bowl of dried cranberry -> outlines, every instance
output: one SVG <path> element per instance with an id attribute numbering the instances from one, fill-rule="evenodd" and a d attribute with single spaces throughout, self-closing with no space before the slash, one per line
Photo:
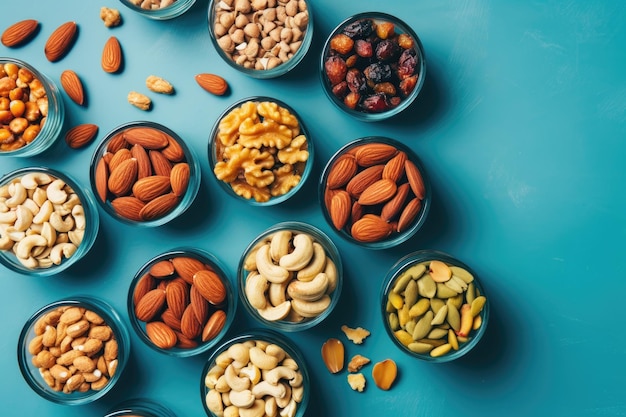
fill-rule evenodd
<path id="1" fill-rule="evenodd" d="M 426 73 L 425 57 L 421 41 L 413 30 L 401 20 L 391 15 L 378 12 L 366 12 L 349 17 L 337 26 L 329 36 L 324 46 L 320 63 L 321 81 L 327 96 L 337 107 L 356 118 L 365 121 L 378 121 L 390 118 L 408 108 L 421 91 Z"/>

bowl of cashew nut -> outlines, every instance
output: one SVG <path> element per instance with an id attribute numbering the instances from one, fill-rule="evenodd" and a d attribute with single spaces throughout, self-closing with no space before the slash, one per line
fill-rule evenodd
<path id="1" fill-rule="evenodd" d="M 322 232 L 309 224 L 298 222 L 283 222 L 275 225 L 263 232 L 248 246 L 240 260 L 238 268 L 239 293 L 245 308 L 256 320 L 268 327 L 282 331 L 300 331 L 313 327 L 325 319 L 335 307 L 341 294 L 343 275 L 341 258 L 335 244 Z"/>
<path id="2" fill-rule="evenodd" d="M 251 204 L 266 206 L 278 204 L 290 198 L 300 190 L 308 177 L 313 167 L 313 144 L 305 126 L 296 112 L 285 103 L 273 98 L 260 96 L 244 98 L 230 105 L 217 120 L 210 135 L 208 152 L 210 166 L 217 181 L 228 194 Z"/>
<path id="3" fill-rule="evenodd" d="M 0 177 L 0 263 L 13 271 L 27 275 L 46 276 L 61 272 L 75 263 L 88 253 L 96 239 L 99 227 L 99 218 L 94 198 L 85 187 L 80 185 L 67 175 L 46 167 L 20 168 Z"/>
<path id="4" fill-rule="evenodd" d="M 214 417 L 231 415 L 248 416 L 280 416 L 300 417 L 304 415 L 309 401 L 310 393 L 309 374 L 302 356 L 295 346 L 282 335 L 268 329 L 253 329 L 232 338 L 216 349 L 205 365 L 201 378 L 201 391 L 202 401 L 207 416 Z"/>

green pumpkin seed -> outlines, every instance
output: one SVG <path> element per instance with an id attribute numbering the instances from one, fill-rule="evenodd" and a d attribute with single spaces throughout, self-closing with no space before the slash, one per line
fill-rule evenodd
<path id="1" fill-rule="evenodd" d="M 443 284 L 449 288 L 456 292 L 454 293 L 460 294 L 464 292 L 463 287 L 460 285 L 454 280 L 450 279 Z"/>
<path id="2" fill-rule="evenodd" d="M 460 286 L 463 290 L 463 291 L 467 290 L 469 284 L 464 281 L 461 279 L 453 275 L 451 278 L 451 281 L 453 281 Z"/>
<path id="3" fill-rule="evenodd" d="M 429 354 L 433 357 L 438 357 L 442 356 L 446 354 L 451 351 L 452 346 L 448 343 L 447 343 L 433 349 Z"/>
<path id="4" fill-rule="evenodd" d="M 454 290 L 450 288 L 446 285 L 441 283 L 436 283 L 436 296 L 439 298 L 445 298 L 445 299 L 456 296 L 459 293 Z"/>
<path id="5" fill-rule="evenodd" d="M 432 339 L 440 339 L 448 335 L 448 330 L 441 329 L 437 328 L 434 328 L 428 333 L 427 338 Z"/>
<path id="6" fill-rule="evenodd" d="M 457 339 L 459 343 L 467 343 L 470 339 L 469 337 L 463 336 L 457 336 Z"/>
<path id="7" fill-rule="evenodd" d="M 437 291 L 437 285 L 430 275 L 431 274 L 424 274 L 421 278 L 417 280 L 418 288 L 418 292 L 420 296 L 427 298 L 432 298 L 436 295 Z"/>
<path id="8" fill-rule="evenodd" d="M 477 298 L 472 301 L 471 306 L 471 310 L 470 310 L 473 317 L 477 316 L 481 311 L 486 302 L 486 298 L 483 296 L 478 296 Z"/>
<path id="9" fill-rule="evenodd" d="M 433 348 L 432 344 L 418 342 L 415 342 L 411 343 L 406 347 L 413 352 L 422 354 L 430 352 Z"/>
<path id="10" fill-rule="evenodd" d="M 416 280 L 420 278 L 424 273 L 427 269 L 426 264 L 422 263 L 413 266 L 406 270 L 404 274 L 409 274 L 412 278 Z"/>
<path id="11" fill-rule="evenodd" d="M 471 304 L 476 297 L 475 288 L 474 283 L 470 283 L 468 286 L 468 288 L 465 294 L 465 297 L 468 304 Z"/>
<path id="12" fill-rule="evenodd" d="M 416 318 L 424 314 L 430 307 L 431 303 L 428 298 L 421 298 L 410 308 L 409 312 L 409 316 L 412 318 Z"/>
<path id="13" fill-rule="evenodd" d="M 440 328 L 446 330 L 450 329 L 450 327 L 449 323 L 445 322 L 442 324 L 437 326 L 437 328 Z"/>
<path id="14" fill-rule="evenodd" d="M 433 339 L 426 338 L 418 340 L 415 342 L 421 343 L 425 343 L 430 345 L 434 347 L 440 346 L 446 343 L 446 341 L 442 339 Z"/>
<path id="15" fill-rule="evenodd" d="M 438 298 L 432 298 L 430 301 L 431 310 L 436 314 L 439 310 L 441 308 L 445 305 L 445 301 L 442 300 Z"/>
<path id="16" fill-rule="evenodd" d="M 471 273 L 469 273 L 466 269 L 456 266 L 451 266 L 450 268 L 452 272 L 453 276 L 455 276 L 461 279 L 467 283 L 469 283 L 468 284 L 474 280 L 474 278 Z"/>
<path id="17" fill-rule="evenodd" d="M 455 333 L 452 329 L 449 329 L 448 332 L 448 342 L 451 346 L 453 350 L 458 350 L 459 348 L 459 343 L 457 337 Z"/>
<path id="18" fill-rule="evenodd" d="M 405 324 L 404 328 L 408 333 L 412 334 L 414 330 L 416 324 L 416 320 L 415 319 L 411 319 Z"/>
<path id="19" fill-rule="evenodd" d="M 416 340 L 426 337 L 432 328 L 431 322 L 434 316 L 432 311 L 427 311 L 424 315 L 416 324 L 414 330 L 412 334 L 413 339 Z"/>
<path id="20" fill-rule="evenodd" d="M 392 290 L 392 292 L 399 294 L 405 289 L 409 281 L 413 280 L 413 277 L 406 271 L 398 278 L 397 278 L 394 286 Z"/>
<path id="21" fill-rule="evenodd" d="M 451 328 L 457 331 L 460 329 L 461 320 L 460 319 L 460 314 L 456 307 L 451 303 L 447 303 L 447 322 L 450 324 Z"/>
<path id="22" fill-rule="evenodd" d="M 409 310 L 417 301 L 419 296 L 418 292 L 417 283 L 415 280 L 411 280 L 407 285 L 404 294 L 404 300 L 405 306 L 408 306 Z"/>
<path id="23" fill-rule="evenodd" d="M 447 309 L 448 309 L 446 305 L 443 306 L 443 307 L 439 309 L 431 322 L 431 326 L 432 324 L 433 326 L 442 324 L 446 320 L 447 314 Z"/>
<path id="24" fill-rule="evenodd" d="M 409 310 L 407 306 L 405 305 L 404 304 L 402 308 L 398 310 L 398 315 L 399 323 L 401 327 L 404 327 L 406 324 L 410 319 L 409 314 Z"/>
<path id="25" fill-rule="evenodd" d="M 392 305 L 392 306 L 398 310 L 401 309 L 404 304 L 404 300 L 402 296 L 399 294 L 392 292 L 388 294 L 388 300 Z"/>
<path id="26" fill-rule="evenodd" d="M 458 309 L 459 311 L 463 303 L 463 294 L 459 294 L 456 296 L 452 297 L 445 301 L 448 303 L 450 303 L 453 305 Z"/>
<path id="27" fill-rule="evenodd" d="M 392 331 L 396 331 L 396 330 L 400 329 L 399 321 L 398 317 L 396 313 L 390 313 L 388 318 L 389 324 L 390 327 Z"/>

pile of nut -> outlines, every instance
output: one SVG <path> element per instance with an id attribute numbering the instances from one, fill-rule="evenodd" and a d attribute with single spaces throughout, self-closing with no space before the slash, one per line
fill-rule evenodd
<path id="1" fill-rule="evenodd" d="M 174 4 L 177 0 L 128 0 L 134 5 L 146 10 L 157 10 L 165 8 L 170 6 Z"/>
<path id="2" fill-rule="evenodd" d="M 243 267 L 247 274 L 244 287 L 247 300 L 263 319 L 270 321 L 283 321 L 295 323 L 314 318 L 326 311 L 331 303 L 331 295 L 337 286 L 338 274 L 336 265 L 326 251 L 323 245 L 306 232 L 293 232 L 289 230 L 280 230 L 262 240 L 246 256 Z"/>
<path id="3" fill-rule="evenodd" d="M 303 0 L 222 0 L 215 3 L 215 10 L 213 28 L 219 47 L 237 64 L 247 69 L 262 70 L 270 70 L 286 62 L 293 57 L 302 44 L 309 21 L 307 2 Z"/>
<path id="4" fill-rule="evenodd" d="M 137 282 L 133 290 L 133 312 L 137 320 L 146 323 L 145 330 L 148 337 L 160 349 L 192 349 L 203 343 L 213 340 L 222 330 L 226 322 L 228 302 L 226 288 L 221 277 L 214 268 L 195 257 L 178 255 L 170 258 L 165 258 L 151 265 L 149 269 Z"/>
<path id="5" fill-rule="evenodd" d="M 233 109 L 220 120 L 215 138 L 213 138 L 216 163 L 213 169 L 217 179 L 228 183 L 236 194 L 246 199 L 253 199 L 258 202 L 267 202 L 273 197 L 285 195 L 300 183 L 309 155 L 307 137 L 302 134 L 299 121 L 288 109 L 270 101 L 247 101 L 240 106 Z"/>
<path id="6" fill-rule="evenodd" d="M 42 128 L 48 114 L 48 99 L 46 91 L 41 81 L 29 70 L 14 63 L 0 63 L 0 151 L 13 151 L 29 144 L 37 137 Z"/>
<path id="7" fill-rule="evenodd" d="M 360 19 L 348 24 L 330 39 L 324 66 L 326 78 L 334 95 L 348 108 L 367 113 L 380 113 L 396 107 L 412 93 L 421 75 L 419 71 L 421 57 L 417 52 L 415 39 L 407 33 L 396 33 L 397 26 L 390 22 L 371 19 Z"/>
<path id="8" fill-rule="evenodd" d="M 304 396 L 304 388 L 303 376 L 298 364 L 280 345 L 262 340 L 251 340 L 233 344 L 217 356 L 214 363 L 205 376 L 205 385 L 207 389 L 205 403 L 208 409 L 216 416 L 275 416 L 279 415 L 292 417 L 296 415 L 298 407 Z"/>
<path id="9" fill-rule="evenodd" d="M 81 200 L 71 187 L 62 180 L 46 173 L 37 171 L 27 173 L 20 177 L 15 177 L 7 184 L 0 186 L 0 250 L 13 251 L 18 261 L 28 269 L 47 268 L 61 264 L 64 258 L 72 257 L 83 240 L 87 223 Z"/>
<path id="10" fill-rule="evenodd" d="M 55 391 L 69 394 L 73 392 L 86 392 L 90 390 L 102 390 L 115 374 L 118 364 L 118 344 L 113 330 L 99 314 L 86 308 L 77 306 L 62 306 L 48 312 L 36 321 L 34 328 L 35 336 L 29 341 L 28 351 L 32 356 L 32 364 L 38 368 L 45 383 Z"/>
<path id="11" fill-rule="evenodd" d="M 388 324 L 397 340 L 409 350 L 419 354 L 428 354 L 433 357 L 439 357 L 460 349 L 482 325 L 482 310 L 487 300 L 475 286 L 473 274 L 461 267 L 447 264 L 438 260 L 430 260 L 408 266 L 393 283 L 387 299 Z"/>
<path id="12" fill-rule="evenodd" d="M 191 173 L 184 150 L 177 140 L 162 130 L 152 127 L 142 126 L 128 128 L 114 135 L 107 143 L 105 152 L 96 164 L 94 178 L 97 194 L 102 202 L 110 202 L 112 208 L 120 216 L 126 219 L 138 222 L 155 220 L 164 216 L 173 210 L 179 203 L 187 191 Z"/>
<path id="13" fill-rule="evenodd" d="M 405 152 L 390 144 L 378 142 L 371 142 L 354 146 L 338 156 L 329 168 L 324 187 L 324 204 L 335 230 L 343 230 L 359 242 L 376 242 L 385 240 L 409 229 L 419 217 L 424 208 L 422 202 L 427 194 L 422 174 L 414 161 L 410 160 Z"/>

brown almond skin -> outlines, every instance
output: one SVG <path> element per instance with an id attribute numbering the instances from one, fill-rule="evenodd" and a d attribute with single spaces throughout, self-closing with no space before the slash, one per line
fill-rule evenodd
<path id="1" fill-rule="evenodd" d="M 190 169 L 188 163 L 181 162 L 174 165 L 170 173 L 170 180 L 172 191 L 174 194 L 180 197 L 184 195 L 187 189 L 190 177 Z"/>
<path id="2" fill-rule="evenodd" d="M 190 339 L 194 339 L 202 335 L 203 327 L 204 323 L 200 323 L 197 319 L 194 313 L 191 305 L 188 305 L 185 310 L 181 318 L 181 331 L 184 335 Z"/>
<path id="3" fill-rule="evenodd" d="M 339 157 L 330 170 L 326 180 L 326 184 L 329 189 L 336 189 L 345 185 L 353 178 L 357 171 L 358 167 L 354 156 L 349 154 L 344 154 Z"/>
<path id="4" fill-rule="evenodd" d="M 187 284 L 183 280 L 179 281 L 173 281 L 168 284 L 166 288 L 166 298 L 168 307 L 176 318 L 181 319 L 185 310 L 190 304 L 190 293 Z"/>
<path id="5" fill-rule="evenodd" d="M 32 39 L 39 30 L 39 21 L 32 19 L 27 19 L 15 23 L 8 27 L 3 33 L 0 39 L 3 45 L 7 47 L 17 47 L 23 45 Z"/>
<path id="6" fill-rule="evenodd" d="M 132 145 L 139 144 L 147 150 L 160 149 L 167 147 L 169 144 L 169 136 L 160 130 L 149 127 L 134 127 L 128 129 L 123 132 L 123 135 L 127 142 Z"/>
<path id="7" fill-rule="evenodd" d="M 397 228 L 397 232 L 401 232 L 407 229 L 413 222 L 417 216 L 421 208 L 421 200 L 416 197 L 409 201 L 402 212 L 398 221 Z"/>
<path id="8" fill-rule="evenodd" d="M 101 64 L 103 70 L 108 73 L 115 73 L 121 70 L 123 61 L 123 57 L 121 47 L 118 39 L 114 35 L 108 39 L 103 48 Z"/>
<path id="9" fill-rule="evenodd" d="M 416 165 L 410 159 L 405 162 L 405 172 L 410 185 L 413 192 L 415 196 L 422 200 L 424 199 L 425 195 L 425 186 L 420 172 Z"/>
<path id="10" fill-rule="evenodd" d="M 220 96 L 224 95 L 228 90 L 228 84 L 225 79 L 219 76 L 214 74 L 203 73 L 195 76 L 195 79 L 199 86 L 208 92 L 215 95 Z"/>
<path id="11" fill-rule="evenodd" d="M 347 192 L 342 190 L 335 194 L 332 198 L 330 204 L 329 213 L 333 224 L 336 229 L 339 230 L 343 229 L 351 215 L 352 211 L 352 200 L 350 196 Z"/>
<path id="12" fill-rule="evenodd" d="M 156 175 L 169 176 L 171 175 L 172 166 L 170 161 L 166 158 L 163 155 L 160 151 L 156 150 L 150 150 L 148 153 L 151 163 L 153 171 Z"/>
<path id="13" fill-rule="evenodd" d="M 363 242 L 372 242 L 379 241 L 391 235 L 392 229 L 388 223 L 378 216 L 369 214 L 364 216 L 352 225 L 351 230 L 351 235 L 355 240 Z"/>
<path id="14" fill-rule="evenodd" d="M 161 148 L 161 153 L 170 161 L 174 163 L 183 161 L 185 158 L 185 154 L 183 149 L 179 143 L 173 138 L 168 136 L 168 145 L 162 149 Z"/>
<path id="15" fill-rule="evenodd" d="M 191 286 L 189 294 L 190 294 L 190 305 L 192 306 L 193 310 L 198 322 L 202 323 L 206 323 L 209 316 L 210 310 L 210 306 L 208 302 L 200 293 L 195 286 Z"/>
<path id="16" fill-rule="evenodd" d="M 170 191 L 171 187 L 170 182 L 170 178 L 165 176 L 153 175 L 154 176 L 145 177 L 137 180 L 134 184 L 132 188 L 133 195 L 146 203 Z"/>
<path id="17" fill-rule="evenodd" d="M 108 193 L 108 182 L 109 170 L 108 165 L 103 158 L 98 161 L 95 172 L 95 183 L 96 189 L 98 196 L 102 202 L 106 201 Z"/>
<path id="18" fill-rule="evenodd" d="M 213 271 L 206 269 L 199 271 L 193 276 L 193 285 L 203 297 L 213 305 L 218 305 L 224 301 L 226 297 L 226 289 L 220 277 Z"/>
<path id="19" fill-rule="evenodd" d="M 85 95 L 84 88 L 82 82 L 78 76 L 74 71 L 70 70 L 66 70 L 61 73 L 60 79 L 61 85 L 68 96 L 71 100 L 80 106 L 83 106 L 85 103 Z"/>
<path id="20" fill-rule="evenodd" d="M 360 196 L 358 200 L 359 204 L 369 206 L 383 203 L 391 199 L 395 194 L 397 190 L 397 186 L 396 183 L 388 179 L 381 179 L 367 187 Z"/>
<path id="21" fill-rule="evenodd" d="M 354 154 L 358 164 L 363 167 L 367 167 L 379 164 L 385 163 L 397 154 L 398 150 L 394 146 L 382 143 L 367 143 L 369 144 L 359 145 Z"/>
<path id="22" fill-rule="evenodd" d="M 67 131 L 65 136 L 65 140 L 68 146 L 73 149 L 78 149 L 83 147 L 87 145 L 95 138 L 97 134 L 99 129 L 97 125 L 88 123 L 84 123 L 73 127 Z"/>
<path id="23" fill-rule="evenodd" d="M 144 221 L 148 221 L 156 219 L 162 217 L 168 213 L 178 204 L 179 200 L 175 194 L 171 193 L 167 193 L 155 198 L 149 202 L 144 206 L 140 212 L 140 216 Z"/>
<path id="24" fill-rule="evenodd" d="M 376 165 L 367 168 L 360 172 L 350 180 L 346 186 L 346 191 L 353 197 L 358 199 L 363 191 L 372 184 L 382 178 L 382 173 L 384 169 L 384 165 Z"/>
<path id="25" fill-rule="evenodd" d="M 149 272 L 154 278 L 160 279 L 165 278 L 169 278 L 173 276 L 175 271 L 172 263 L 168 260 L 163 260 L 154 264 L 150 267 Z"/>
<path id="26" fill-rule="evenodd" d="M 131 191 L 132 187 L 136 180 L 137 174 L 137 162 L 135 158 L 130 158 L 121 162 L 117 167 L 113 168 L 109 176 L 108 185 L 109 191 L 114 194 L 119 196 L 126 195 Z"/>
<path id="27" fill-rule="evenodd" d="M 403 183 L 397 187 L 396 195 L 384 205 L 381 211 L 381 218 L 387 221 L 391 221 L 405 206 L 405 204 L 410 188 L 409 183 Z"/>
<path id="28" fill-rule="evenodd" d="M 143 219 L 141 216 L 141 211 L 145 205 L 142 201 L 132 196 L 125 196 L 116 198 L 111 201 L 111 205 L 116 213 L 120 216 L 130 220 L 138 222 L 143 221 Z"/>
<path id="29" fill-rule="evenodd" d="M 201 339 L 204 343 L 213 339 L 220 333 L 224 326 L 226 321 L 227 315 L 223 310 L 216 310 L 211 316 L 207 322 L 203 330 Z"/>
<path id="30" fill-rule="evenodd" d="M 135 306 L 135 314 L 137 319 L 141 321 L 147 322 L 151 320 L 159 314 L 161 310 L 165 305 L 166 297 L 166 292 L 157 288 L 158 289 L 151 290 L 143 296 Z"/>
<path id="31" fill-rule="evenodd" d="M 156 282 L 153 277 L 149 274 L 144 274 L 137 282 L 133 294 L 133 299 L 135 306 L 143 296 L 156 287 Z"/>
<path id="32" fill-rule="evenodd" d="M 197 259 L 191 257 L 183 256 L 179 256 L 171 259 L 171 261 L 173 264 L 178 275 L 189 284 L 193 284 L 193 276 L 199 271 L 206 269 L 205 265 Z"/>
<path id="33" fill-rule="evenodd" d="M 63 24 L 53 31 L 46 43 L 44 49 L 44 53 L 47 59 L 51 62 L 56 62 L 63 58 L 70 50 L 75 40 L 77 32 L 77 26 L 75 22 L 71 21 Z"/>
<path id="34" fill-rule="evenodd" d="M 146 324 L 146 333 L 149 339 L 158 347 L 162 349 L 170 349 L 174 347 L 177 342 L 177 338 L 176 334 L 173 329 L 168 326 L 162 322 L 155 321 Z"/>
<path id="35" fill-rule="evenodd" d="M 131 156 L 137 159 L 138 167 L 138 178 L 139 180 L 143 178 L 151 176 L 153 174 L 152 167 L 148 154 L 144 148 L 140 144 L 136 144 L 131 147 Z"/>

